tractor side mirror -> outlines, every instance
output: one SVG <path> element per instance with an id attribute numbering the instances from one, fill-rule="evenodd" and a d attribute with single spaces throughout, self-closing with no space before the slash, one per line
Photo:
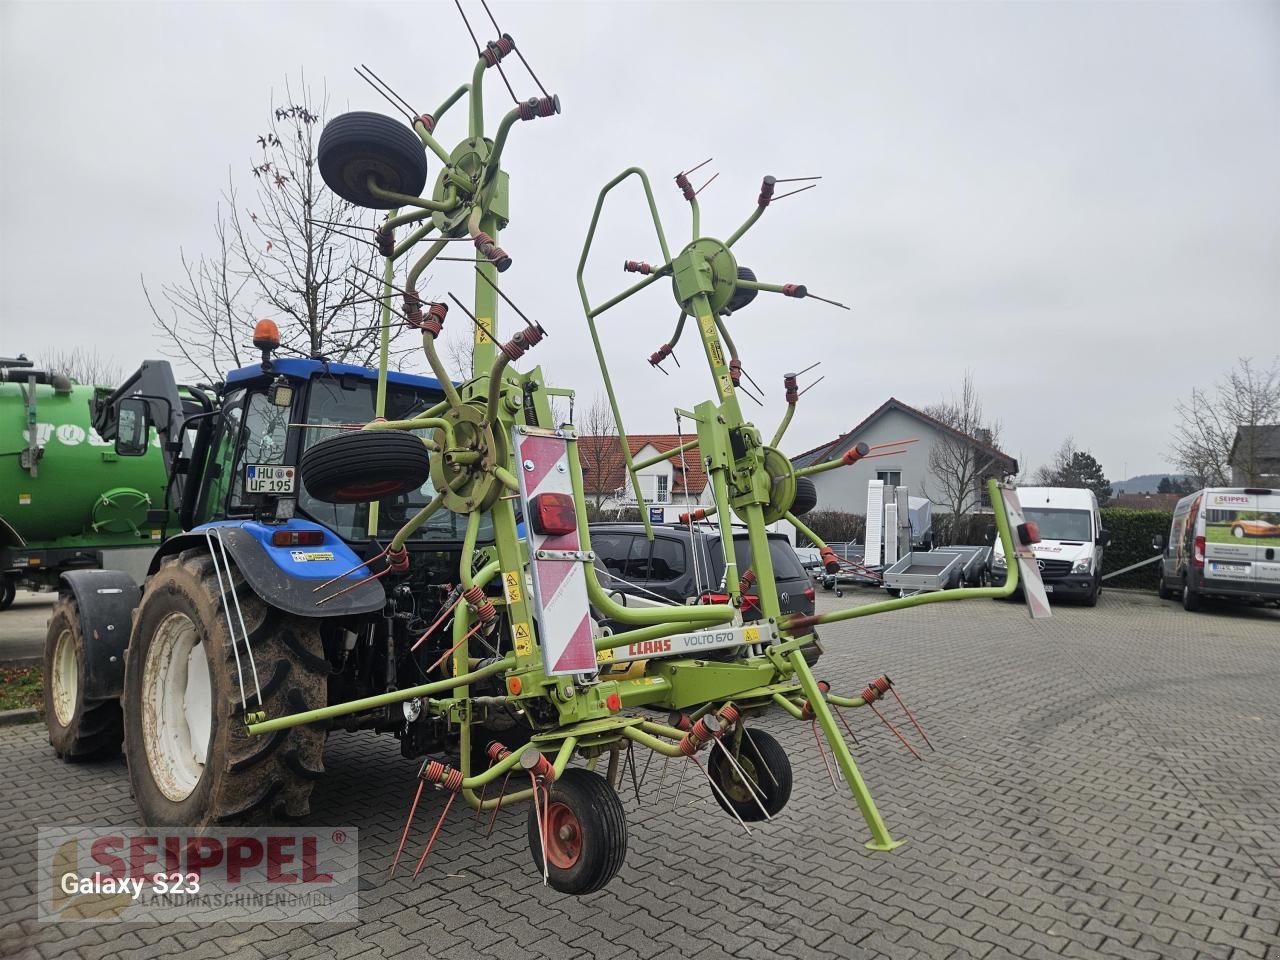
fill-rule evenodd
<path id="1" fill-rule="evenodd" d="M 116 453 L 121 456 L 142 456 L 147 452 L 150 429 L 149 406 L 145 399 L 134 397 L 121 400 L 117 421 L 115 448 Z"/>
<path id="2" fill-rule="evenodd" d="M 1165 548 L 1165 537 L 1162 535 L 1154 535 L 1151 544 L 1153 551 L 1160 553 L 1163 553 Z"/>
<path id="3" fill-rule="evenodd" d="M 984 542 L 987 544 L 993 544 L 996 538 L 996 528 L 994 524 L 988 524 L 985 529 L 984 536 Z"/>
<path id="4" fill-rule="evenodd" d="M 1104 528 L 1100 528 L 1097 536 L 1096 543 L 1101 546 L 1106 547 L 1111 544 L 1112 538 L 1111 532 Z"/>

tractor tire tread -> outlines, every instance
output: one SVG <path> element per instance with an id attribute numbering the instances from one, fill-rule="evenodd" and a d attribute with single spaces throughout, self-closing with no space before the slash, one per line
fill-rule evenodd
<path id="1" fill-rule="evenodd" d="M 258 822 L 283 812 L 292 818 L 308 814 L 315 776 L 302 776 L 298 770 L 323 771 L 324 730 L 306 724 L 263 736 L 250 735 L 244 727 L 240 683 L 214 562 L 203 548 L 193 548 L 165 557 L 145 586 L 127 653 L 124 705 L 125 741 L 132 790 L 146 825 L 195 827 Z M 211 674 L 213 719 L 208 758 L 197 786 L 185 800 L 174 803 L 163 794 L 149 771 L 141 725 L 142 659 L 148 638 L 141 635 L 174 610 L 187 614 L 212 650 L 206 651 Z M 230 570 L 230 589 L 238 593 L 254 659 L 259 666 L 271 665 L 259 705 L 245 648 L 241 646 L 241 666 L 249 708 L 274 718 L 326 705 L 328 667 L 321 675 L 314 663 L 324 658 L 318 625 L 270 607 L 250 589 L 234 564 Z M 239 634 L 239 619 L 233 605 L 231 616 L 235 634 Z M 228 570 L 220 564 L 223 585 L 227 583 Z"/>

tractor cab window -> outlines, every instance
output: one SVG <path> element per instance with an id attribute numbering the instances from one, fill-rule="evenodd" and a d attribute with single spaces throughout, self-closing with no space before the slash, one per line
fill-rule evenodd
<path id="1" fill-rule="evenodd" d="M 213 428 L 210 451 L 208 455 L 197 506 L 194 516 L 197 523 L 204 523 L 221 518 L 224 514 L 229 485 L 233 475 L 231 469 L 232 455 L 239 437 L 244 411 L 245 390 L 241 388 L 228 393 L 223 401 L 221 411 Z"/>
<path id="2" fill-rule="evenodd" d="M 291 408 L 274 405 L 265 391 L 251 393 L 244 410 L 235 462 L 230 481 L 231 494 L 228 511 L 233 513 L 253 507 L 254 498 L 245 496 L 246 470 L 252 465 L 280 465 L 285 463 Z"/>
<path id="3" fill-rule="evenodd" d="M 375 384 L 365 378 L 318 376 L 311 380 L 305 427 L 294 428 L 302 433 L 301 451 L 333 434 L 335 430 L 360 427 L 374 418 Z M 345 540 L 359 540 L 369 538 L 369 504 L 330 504 L 313 499 L 302 483 L 298 490 L 298 507 L 303 514 L 327 526 Z M 436 490 L 429 479 L 422 487 L 409 493 L 380 501 L 376 537 L 387 538 L 434 498 Z M 439 403 L 444 396 L 438 391 L 390 382 L 387 389 L 385 417 L 389 420 L 409 419 Z M 460 541 L 465 534 L 466 517 L 441 508 L 413 535 L 412 540 Z M 486 514 L 480 528 L 480 539 L 492 539 L 492 521 Z M 424 429 L 415 435 L 429 436 L 431 431 Z"/>

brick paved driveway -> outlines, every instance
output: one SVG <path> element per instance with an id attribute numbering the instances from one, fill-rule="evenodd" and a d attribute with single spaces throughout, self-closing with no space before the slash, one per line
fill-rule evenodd
<path id="1" fill-rule="evenodd" d="M 607 890 L 578 902 L 537 884 L 526 847 L 524 811 L 505 812 L 488 843 L 459 815 L 451 820 L 420 881 L 383 881 L 414 782 L 415 766 L 399 759 L 396 742 L 367 735 L 332 737 L 312 822 L 360 826 L 363 869 L 360 924 L 301 928 L 41 926 L 32 919 L 35 824 L 132 822 L 134 815 L 121 765 L 68 767 L 55 762 L 38 727 L 1 729 L 0 955 L 150 958 L 279 957 L 730 957 L 1280 957 L 1280 613 L 1243 610 L 1189 615 L 1170 602 L 1110 592 L 1096 609 L 1064 608 L 1051 623 L 1031 625 L 1020 607 L 981 601 L 859 621 L 828 631 L 828 655 L 819 672 L 845 688 L 887 670 L 924 722 L 939 752 L 914 762 L 865 711 L 854 712 L 861 766 L 893 831 L 911 842 L 889 856 L 864 851 L 865 830 L 848 796 L 831 789 L 807 725 L 775 718 L 767 723 L 790 749 L 798 783 L 786 815 L 749 838 L 698 788 L 672 800 L 673 774 L 659 787 L 656 760 L 639 809 L 629 793 L 630 847 L 626 866 Z"/>

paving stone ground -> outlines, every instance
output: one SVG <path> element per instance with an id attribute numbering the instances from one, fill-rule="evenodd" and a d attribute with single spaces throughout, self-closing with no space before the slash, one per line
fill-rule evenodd
<path id="1" fill-rule="evenodd" d="M 367 734 L 332 736 L 310 823 L 360 828 L 362 872 L 359 924 L 163 926 L 38 924 L 35 918 L 35 828 L 41 824 L 130 823 L 136 819 L 122 764 L 65 766 L 54 759 L 39 726 L 0 729 L 0 956 L 101 958 L 475 958 L 768 958 L 953 957 L 1280 958 L 1280 611 L 1224 609 L 1193 615 L 1152 597 L 1111 591 L 1095 609 L 1061 607 L 1051 622 L 1032 624 L 1018 605 L 976 601 L 848 622 L 825 631 L 828 652 L 818 672 L 846 692 L 882 671 L 893 677 L 938 749 L 917 763 L 865 710 L 852 712 L 860 766 L 893 832 L 910 842 L 890 855 L 865 851 L 866 830 L 848 794 L 832 789 L 808 725 L 774 716 L 762 722 L 789 748 L 798 783 L 785 814 L 747 839 L 690 774 L 677 793 L 674 761 L 660 784 L 662 760 L 655 760 L 639 802 L 626 790 L 630 837 L 626 866 L 606 890 L 578 901 L 539 885 L 526 846 L 524 809 L 503 812 L 489 841 L 455 812 L 419 880 L 384 880 L 414 784 L 416 766 L 399 758 L 396 741 Z M 827 606 L 865 601 L 862 593 L 819 601 Z M 420 824 L 434 822 L 434 797 Z"/>

